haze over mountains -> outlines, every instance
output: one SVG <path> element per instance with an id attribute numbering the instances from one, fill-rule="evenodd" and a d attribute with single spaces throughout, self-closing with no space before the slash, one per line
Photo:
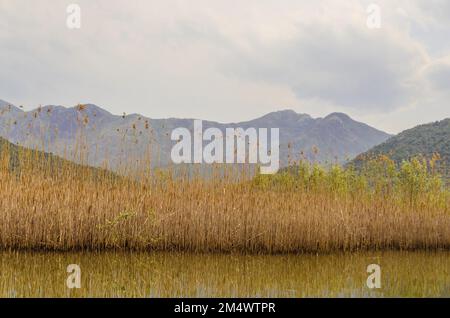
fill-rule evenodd
<path id="1" fill-rule="evenodd" d="M 95 105 L 89 104 L 68 108 L 60 106 L 46 106 L 26 112 L 4 101 L 0 101 L 0 135 L 14 143 L 54 153 L 67 159 L 95 166 L 106 166 L 114 170 L 131 164 L 139 166 L 163 167 L 171 164 L 170 153 L 175 142 L 170 139 L 172 130 L 183 126 L 193 132 L 193 119 L 151 119 L 137 114 L 125 115 L 114 115 Z M 303 157 L 309 160 L 319 162 L 343 162 L 387 140 L 391 135 L 356 121 L 342 113 L 333 113 L 323 118 L 313 118 L 306 114 L 300 114 L 290 110 L 284 110 L 267 114 L 257 119 L 238 123 L 221 123 L 203 120 L 203 128 L 216 127 L 224 132 L 226 128 L 280 128 L 280 158 L 281 166 L 287 165 L 289 160 L 294 161 Z"/>

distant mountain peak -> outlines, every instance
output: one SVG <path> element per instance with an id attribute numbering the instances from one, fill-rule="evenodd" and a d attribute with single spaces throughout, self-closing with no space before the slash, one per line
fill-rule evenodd
<path id="1" fill-rule="evenodd" d="M 293 110 L 289 109 L 285 109 L 287 110 L 281 110 L 273 112 L 271 112 L 259 118 L 260 119 L 270 120 L 283 121 L 295 121 L 301 119 L 308 118 L 312 118 L 310 115 L 306 114 L 302 114 L 298 113 Z"/>
<path id="2" fill-rule="evenodd" d="M 66 107 L 59 105 L 49 105 L 41 106 L 28 112 L 32 113 L 37 112 L 58 114 L 62 116 L 81 114 L 90 117 L 98 117 L 100 118 L 110 116 L 114 116 L 110 112 L 96 105 L 92 104 L 80 104 L 70 107 Z"/>
<path id="3" fill-rule="evenodd" d="M 5 110 L 12 112 L 21 112 L 23 111 L 19 108 L 15 106 L 11 103 L 7 102 L 3 100 L 0 100 L 0 110 L 4 111 Z"/>
<path id="4" fill-rule="evenodd" d="M 337 119 L 342 121 L 353 120 L 350 116 L 344 113 L 340 112 L 334 112 L 332 113 L 331 113 L 324 118 L 326 120 L 335 120 Z"/>
<path id="5" fill-rule="evenodd" d="M 111 113 L 104 109 L 94 104 L 87 103 L 89 104 L 79 104 L 77 105 L 72 107 L 71 109 L 75 109 L 79 111 L 95 112 L 103 114 L 107 114 L 111 115 Z"/>
<path id="6" fill-rule="evenodd" d="M 268 115 L 272 115 L 289 116 L 294 116 L 298 115 L 298 113 L 291 109 L 285 109 L 283 110 L 275 111 L 268 114 Z"/>

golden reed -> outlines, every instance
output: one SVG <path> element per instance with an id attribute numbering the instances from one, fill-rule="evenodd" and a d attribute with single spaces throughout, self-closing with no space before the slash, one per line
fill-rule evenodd
<path id="1" fill-rule="evenodd" d="M 128 249 L 133 250 L 167 250 L 203 252 L 224 252 L 273 253 L 346 251 L 376 249 L 448 249 L 450 245 L 450 190 L 433 169 L 438 157 L 431 160 L 413 159 L 398 167 L 384 156 L 372 161 L 362 172 L 334 166 L 329 169 L 303 163 L 288 171 L 272 176 L 259 176 L 239 181 L 229 178 L 172 177 L 170 173 L 154 174 L 137 179 L 116 176 L 101 170 L 79 166 L 63 160 L 19 147 L 13 152 L 6 143 L 0 150 L 0 249 L 79 250 Z"/>

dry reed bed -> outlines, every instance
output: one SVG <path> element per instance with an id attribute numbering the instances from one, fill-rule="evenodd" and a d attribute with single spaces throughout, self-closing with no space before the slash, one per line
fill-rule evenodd
<path id="1" fill-rule="evenodd" d="M 393 186 L 378 170 L 377 181 L 337 167 L 328 172 L 317 167 L 303 167 L 299 178 L 288 174 L 272 177 L 259 176 L 253 180 L 237 182 L 219 178 L 211 180 L 171 178 L 167 176 L 145 181 L 138 181 L 120 177 L 94 177 L 95 171 L 64 163 L 57 172 L 48 165 L 34 165 L 36 159 L 27 152 L 18 156 L 21 163 L 20 169 L 11 169 L 11 161 L 3 150 L 0 169 L 0 249 L 88 250 L 119 249 L 152 250 L 177 250 L 201 252 L 222 251 L 236 251 L 256 253 L 318 252 L 347 251 L 365 249 L 448 249 L 450 245 L 450 197 L 448 189 L 433 175 L 421 175 L 420 169 L 411 173 L 408 185 L 403 178 Z"/>

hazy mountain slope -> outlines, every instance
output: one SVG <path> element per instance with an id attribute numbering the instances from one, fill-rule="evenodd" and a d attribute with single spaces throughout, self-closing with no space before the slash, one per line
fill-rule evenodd
<path id="1" fill-rule="evenodd" d="M 171 165 L 170 153 L 175 142 L 169 139 L 174 128 L 183 127 L 193 130 L 193 119 L 151 119 L 137 114 L 127 115 L 114 115 L 95 105 L 88 104 L 69 108 L 58 106 L 46 106 L 32 111 L 26 112 L 12 106 L 0 116 L 0 135 L 13 142 L 28 147 L 33 147 L 60 155 L 64 158 L 97 166 L 103 166 L 115 169 L 131 165 L 153 167 Z M 224 132 L 226 128 L 250 128 L 280 128 L 280 159 L 282 165 L 286 165 L 289 159 L 294 160 L 300 159 L 302 153 L 307 159 L 324 162 L 338 160 L 342 162 L 386 140 L 390 135 L 353 120 L 345 114 L 334 113 L 324 118 L 314 118 L 305 114 L 299 114 L 291 110 L 271 113 L 250 121 L 235 123 L 220 123 L 209 121 L 203 121 L 203 129 L 215 126 Z M 313 151 L 314 147 L 319 149 L 318 154 Z"/>
<path id="2" fill-rule="evenodd" d="M 368 149 L 367 146 L 379 144 L 387 139 L 389 135 L 373 128 L 367 125 L 353 120 L 347 115 L 340 113 L 333 113 L 323 118 L 317 119 L 313 125 L 309 127 L 307 133 L 301 135 L 294 141 L 295 147 L 295 152 L 305 149 L 310 149 L 316 145 L 319 149 L 317 155 L 311 154 L 311 152 L 307 153 L 307 158 L 311 160 L 316 160 L 321 162 L 328 161 L 340 161 L 347 160 Z M 301 144 L 301 148 L 297 147 Z"/>
<path id="3" fill-rule="evenodd" d="M 86 178 L 91 178 L 95 179 L 101 177 L 103 181 L 107 178 L 112 180 L 118 178 L 118 176 L 112 172 L 102 169 L 80 165 L 64 159 L 52 154 L 30 149 L 15 145 L 0 137 L 0 159 L 8 159 L 5 166 L 5 161 L 1 161 L 1 168 L 7 168 L 9 171 L 17 173 L 25 171 L 28 173 L 38 172 L 43 173 L 48 176 L 56 175 L 60 176 L 64 173 L 75 173 L 78 175 L 82 175 Z M 23 168 L 25 164 L 27 168 Z"/>
<path id="4" fill-rule="evenodd" d="M 450 168 L 450 118 L 437 122 L 421 125 L 405 131 L 389 139 L 385 142 L 372 148 L 367 152 L 362 154 L 355 159 L 353 163 L 360 164 L 366 158 L 376 155 L 382 154 L 386 154 L 395 161 L 399 163 L 403 160 L 419 155 L 430 157 L 436 152 L 440 155 L 444 164 Z"/>

